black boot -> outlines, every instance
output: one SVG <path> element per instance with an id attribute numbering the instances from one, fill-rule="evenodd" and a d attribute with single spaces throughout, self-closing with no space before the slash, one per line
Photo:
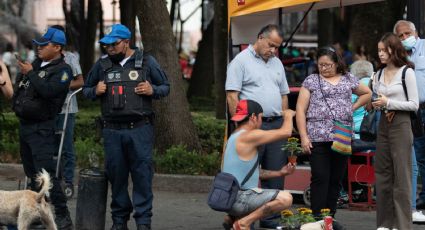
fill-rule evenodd
<path id="1" fill-rule="evenodd" d="M 128 230 L 127 224 L 113 224 L 112 228 L 110 229 L 113 230 Z"/>
<path id="2" fill-rule="evenodd" d="M 56 213 L 55 221 L 57 226 L 58 230 L 73 230 L 73 224 L 70 216 L 69 211 L 64 211 L 66 212 L 62 212 Z"/>

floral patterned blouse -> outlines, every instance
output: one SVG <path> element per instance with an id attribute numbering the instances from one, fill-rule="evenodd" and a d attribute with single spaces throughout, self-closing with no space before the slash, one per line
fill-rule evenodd
<path id="1" fill-rule="evenodd" d="M 333 141 L 333 123 L 334 119 L 339 121 L 348 126 L 352 126 L 352 104 L 351 100 L 352 90 L 356 89 L 359 85 L 358 79 L 350 73 L 343 75 L 337 85 L 332 85 L 317 74 L 312 74 L 305 79 L 302 85 L 305 88 L 310 91 L 310 100 L 306 115 L 307 123 L 307 133 L 311 142 L 328 142 Z"/>

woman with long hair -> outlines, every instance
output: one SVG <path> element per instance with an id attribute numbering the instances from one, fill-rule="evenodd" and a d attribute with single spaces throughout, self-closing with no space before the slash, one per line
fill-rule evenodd
<path id="1" fill-rule="evenodd" d="M 408 55 L 397 36 L 391 33 L 386 33 L 380 40 L 378 44 L 378 54 L 381 64 L 380 69 L 375 76 L 374 83 L 374 91 L 378 96 L 373 99 L 372 106 L 376 109 L 380 109 L 384 111 L 381 116 L 378 130 L 375 167 L 376 183 L 377 205 L 377 224 L 378 230 L 395 229 L 412 229 L 411 199 L 412 179 L 412 160 L 411 155 L 413 138 L 410 113 L 417 110 L 419 105 L 415 74 L 412 68 L 413 64 L 408 61 Z M 405 79 L 403 84 L 403 74 Z"/>
<path id="2" fill-rule="evenodd" d="M 345 172 L 347 163 L 347 156 L 337 153 L 331 149 L 334 133 L 334 121 L 338 121 L 347 126 L 352 126 L 353 121 L 352 112 L 365 104 L 370 100 L 371 93 L 368 87 L 359 83 L 358 79 L 350 73 L 347 72 L 342 59 L 332 47 L 319 48 L 317 55 L 317 66 L 318 72 L 310 75 L 305 79 L 299 93 L 296 109 L 296 117 L 297 125 L 301 140 L 301 145 L 305 153 L 311 154 L 310 159 L 311 171 L 312 175 L 311 182 L 311 205 L 313 214 L 317 219 L 321 219 L 321 209 L 329 208 L 332 216 L 334 216 L 337 208 L 337 201 L 341 187 L 341 181 Z M 355 103 L 350 102 L 352 93 L 360 96 Z"/>

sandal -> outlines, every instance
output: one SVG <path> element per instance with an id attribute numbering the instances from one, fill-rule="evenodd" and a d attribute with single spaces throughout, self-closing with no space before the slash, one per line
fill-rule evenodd
<path id="1" fill-rule="evenodd" d="M 241 230 L 240 223 L 239 225 L 239 220 L 236 220 L 233 224 L 233 230 Z"/>

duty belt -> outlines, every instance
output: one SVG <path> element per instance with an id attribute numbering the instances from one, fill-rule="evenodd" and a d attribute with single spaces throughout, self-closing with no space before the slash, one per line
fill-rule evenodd
<path id="1" fill-rule="evenodd" d="M 141 119 L 142 120 L 131 122 L 113 122 L 103 121 L 103 128 L 114 129 L 131 129 L 141 127 L 146 124 L 150 124 L 151 122 L 149 117 L 145 117 Z"/>

